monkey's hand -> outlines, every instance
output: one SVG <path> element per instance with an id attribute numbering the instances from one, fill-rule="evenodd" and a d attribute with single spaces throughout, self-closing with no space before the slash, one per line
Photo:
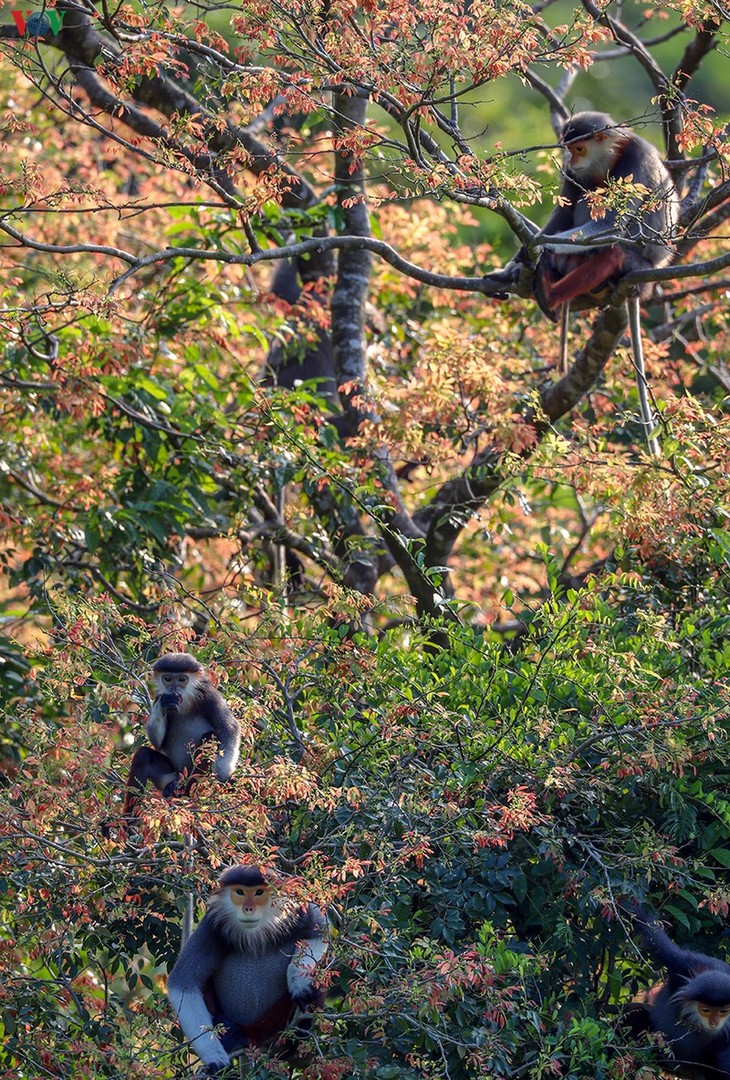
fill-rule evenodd
<path id="1" fill-rule="evenodd" d="M 180 695 L 174 691 L 168 691 L 161 695 L 157 701 L 164 716 L 172 718 L 177 715 L 181 701 Z"/>
<path id="2" fill-rule="evenodd" d="M 321 1005 L 323 998 L 323 993 L 316 985 L 311 983 L 298 986 L 290 991 L 293 1002 L 300 1009 L 305 1009 L 311 1005 Z"/>
<path id="3" fill-rule="evenodd" d="M 250 1045 L 250 1040 L 241 1025 L 221 1014 L 217 1014 L 212 1017 L 215 1026 L 220 1029 L 218 1033 L 218 1038 L 226 1053 L 231 1054 Z"/>
<path id="4" fill-rule="evenodd" d="M 518 255 L 503 268 L 495 270 L 483 276 L 483 281 L 490 286 L 489 297 L 502 300 L 507 298 L 518 280 L 521 272 L 520 261 Z M 500 291 L 491 292 L 491 286 L 496 286 Z"/>
<path id="5" fill-rule="evenodd" d="M 526 247 L 522 246 L 505 266 L 484 275 L 483 280 L 486 286 L 485 295 L 499 299 L 507 299 L 508 295 L 512 294 L 524 297 L 530 296 L 535 265 L 535 256 L 529 253 Z"/>
<path id="6" fill-rule="evenodd" d="M 231 780 L 234 771 L 229 761 L 219 755 L 216 759 L 214 765 L 214 772 L 216 779 L 223 783 L 226 783 Z"/>
<path id="7" fill-rule="evenodd" d="M 220 1041 L 226 1051 L 231 1054 L 245 1048 L 250 1045 L 250 1040 L 244 1033 L 240 1025 L 231 1024 L 226 1032 L 218 1036 Z"/>
<path id="8" fill-rule="evenodd" d="M 172 799 L 177 792 L 178 788 L 178 780 L 171 780 L 165 787 L 162 792 L 162 794 L 165 799 Z"/>
<path id="9" fill-rule="evenodd" d="M 212 1080 L 212 1078 L 222 1077 L 231 1067 L 230 1063 L 223 1065 L 217 1065 L 213 1064 L 207 1065 L 200 1069 L 195 1074 L 195 1080 Z"/>

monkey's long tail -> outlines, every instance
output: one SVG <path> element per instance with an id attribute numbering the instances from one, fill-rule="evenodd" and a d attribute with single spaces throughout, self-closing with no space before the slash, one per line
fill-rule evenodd
<path id="1" fill-rule="evenodd" d="M 187 894 L 186 907 L 182 925 L 181 949 L 185 944 L 194 931 L 195 902 L 195 893 L 190 889 Z M 183 862 L 189 881 L 193 879 L 195 838 L 192 833 L 184 833 L 183 838 L 184 857 Z"/>
<path id="2" fill-rule="evenodd" d="M 641 336 L 640 313 L 640 305 L 637 297 L 632 297 L 627 302 L 633 356 L 642 423 L 644 427 L 648 448 L 651 455 L 657 458 L 662 457 L 659 442 L 651 433 L 656 426 L 656 419 L 649 403 L 642 342 Z"/>

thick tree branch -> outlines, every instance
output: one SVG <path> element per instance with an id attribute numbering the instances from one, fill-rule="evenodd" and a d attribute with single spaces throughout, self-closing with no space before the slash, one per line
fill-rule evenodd
<path id="1" fill-rule="evenodd" d="M 340 250 L 337 279 L 331 303 L 333 355 L 343 408 L 350 430 L 354 434 L 363 420 L 377 421 L 377 415 L 368 395 L 364 327 L 371 261 L 370 253 L 365 247 L 348 247 Z M 393 510 L 373 509 L 373 516 L 382 528 L 385 541 L 393 557 L 403 570 L 413 591 L 423 589 L 423 575 L 402 539 L 419 536 L 402 502 L 398 480 L 387 450 L 380 447 L 374 449 L 374 459 Z M 364 165 L 356 149 L 350 149 L 345 145 L 335 152 L 335 177 L 345 232 L 362 237 L 369 237 L 370 230 L 365 191 Z M 355 137 L 365 126 L 367 99 L 340 93 L 334 101 L 340 139 Z M 362 576 L 364 559 L 361 553 L 355 561 L 358 576 Z M 376 567 L 370 554 L 367 560 L 371 564 L 374 586 Z"/>
<path id="2" fill-rule="evenodd" d="M 717 34 L 721 26 L 721 20 L 707 20 L 687 46 L 682 57 L 674 70 L 672 81 L 679 91 L 683 91 L 699 68 L 706 55 L 716 47 Z"/>
<path id="3" fill-rule="evenodd" d="M 284 259 L 336 250 L 361 249 L 379 255 L 385 261 L 408 276 L 429 285 L 440 288 L 479 292 L 487 296 L 498 296 L 504 292 L 504 283 L 501 288 L 482 277 L 460 277 L 428 271 L 402 257 L 388 243 L 369 237 L 344 235 L 340 236 L 314 237 L 301 242 L 250 254 L 207 249 L 169 247 L 138 259 L 128 254 L 124 261 L 136 263 L 131 270 L 124 273 L 114 280 L 110 286 L 112 294 L 129 277 L 148 266 L 180 258 L 216 261 L 226 264 L 252 266 L 260 262 L 273 262 Z M 116 250 L 98 247 L 93 249 L 117 257 Z M 52 252 L 54 245 L 30 245 Z M 74 251 L 84 250 L 83 246 L 76 245 Z"/>

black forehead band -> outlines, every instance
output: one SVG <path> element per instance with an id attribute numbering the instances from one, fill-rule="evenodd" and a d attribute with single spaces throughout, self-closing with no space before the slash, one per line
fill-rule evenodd
<path id="1" fill-rule="evenodd" d="M 561 136 L 560 143 L 565 146 L 575 142 L 585 141 L 600 133 L 609 133 L 617 131 L 619 126 L 608 114 L 594 113 L 588 113 L 575 117 L 567 122 L 564 127 Z"/>
<path id="2" fill-rule="evenodd" d="M 697 976 L 685 985 L 680 991 L 681 998 L 686 1001 L 696 1001 L 706 1006 L 724 1008 L 730 1007 L 730 974 L 723 971 L 710 970 Z"/>
<path id="3" fill-rule="evenodd" d="M 225 887 L 233 885 L 240 885 L 244 887 L 267 886 L 271 884 L 264 876 L 258 866 L 250 866 L 239 865 L 230 868 L 223 873 L 219 880 L 220 887 Z"/>
<path id="4" fill-rule="evenodd" d="M 152 670 L 156 674 L 173 674 L 186 673 L 197 674 L 203 670 L 202 666 L 192 655 L 185 653 L 174 653 L 161 656 L 155 663 Z"/>
<path id="5" fill-rule="evenodd" d="M 571 134 L 567 136 L 563 136 L 560 141 L 561 145 L 566 146 L 579 142 L 586 141 L 596 136 L 597 134 L 608 133 L 615 131 L 615 127 L 605 126 L 606 127 L 588 128 L 581 132 Z"/>

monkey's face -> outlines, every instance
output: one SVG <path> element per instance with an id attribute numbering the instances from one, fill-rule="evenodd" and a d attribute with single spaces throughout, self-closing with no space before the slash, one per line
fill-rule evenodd
<path id="1" fill-rule="evenodd" d="M 155 683 L 158 694 L 176 694 L 182 705 L 187 704 L 193 697 L 198 680 L 195 674 L 187 672 L 181 672 L 171 673 L 166 672 L 155 675 Z"/>
<path id="2" fill-rule="evenodd" d="M 167 690 L 177 690 L 179 694 L 184 694 L 184 690 L 189 684 L 191 677 L 189 673 L 181 672 L 183 673 L 164 673 L 157 676 L 157 681 L 158 685 L 163 692 Z"/>
<path id="3" fill-rule="evenodd" d="M 277 916 L 274 890 L 268 885 L 245 886 L 241 885 L 232 885 L 227 888 L 227 906 L 230 915 L 242 929 L 255 930 Z"/>
<path id="4" fill-rule="evenodd" d="M 600 131 L 587 138 L 568 142 L 564 147 L 566 168 L 576 177 L 587 176 L 597 180 L 606 177 L 622 145 L 622 141 L 618 136 L 607 131 Z"/>
<path id="5" fill-rule="evenodd" d="M 699 1001 L 688 1001 L 683 1008 L 683 1015 L 685 1019 L 689 1020 L 694 1026 L 714 1035 L 720 1034 L 725 1028 L 726 1024 L 730 1018 L 730 1003 L 722 1006 L 709 1005 Z"/>

